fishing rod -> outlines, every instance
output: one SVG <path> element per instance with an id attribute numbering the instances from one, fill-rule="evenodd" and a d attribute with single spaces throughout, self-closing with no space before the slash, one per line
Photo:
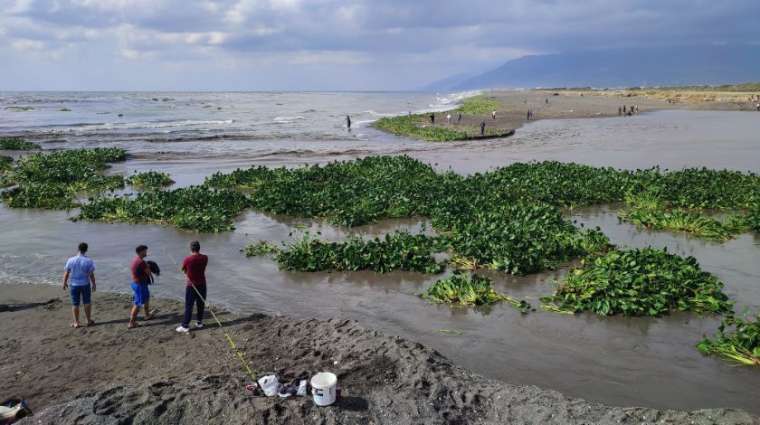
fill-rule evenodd
<path id="1" fill-rule="evenodd" d="M 198 290 L 192 282 L 190 285 L 201 300 L 208 309 L 219 328 L 222 330 L 230 348 L 234 353 L 240 362 L 245 372 L 254 384 L 256 381 L 256 376 L 248 364 L 229 333 L 225 330 L 221 322 L 207 301 Z M 163 250 L 179 270 L 179 264 L 173 256 L 165 249 Z"/>

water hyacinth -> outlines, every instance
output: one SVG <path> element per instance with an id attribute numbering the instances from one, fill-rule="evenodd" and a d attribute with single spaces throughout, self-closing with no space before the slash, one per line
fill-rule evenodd
<path id="1" fill-rule="evenodd" d="M 404 232 L 396 232 L 368 240 L 352 237 L 343 242 L 324 242 L 312 239 L 307 235 L 301 240 L 279 251 L 276 258 L 281 268 L 286 270 L 311 272 L 320 271 L 348 271 L 369 270 L 384 273 L 396 270 L 426 273 L 441 273 L 445 267 L 437 262 L 432 255 L 445 249 L 445 242 L 439 238 L 423 235 L 415 235 Z"/>
<path id="2" fill-rule="evenodd" d="M 126 179 L 126 183 L 134 187 L 144 190 L 157 190 L 175 183 L 171 178 L 171 176 L 167 173 L 156 171 L 148 171 L 146 172 L 137 173 L 130 176 Z"/>
<path id="3" fill-rule="evenodd" d="M 422 294 L 422 297 L 432 302 L 468 306 L 474 306 L 489 305 L 505 301 L 523 313 L 528 313 L 531 309 L 530 304 L 523 300 L 519 300 L 497 292 L 493 289 L 491 280 L 476 274 L 468 274 L 457 272 L 448 278 L 437 281 Z"/>
<path id="4" fill-rule="evenodd" d="M 0 150 L 37 150 L 42 149 L 37 143 L 29 142 L 19 137 L 0 137 Z"/>
<path id="5" fill-rule="evenodd" d="M 698 350 L 706 355 L 715 355 L 732 362 L 746 366 L 760 366 L 760 314 L 753 320 L 743 320 L 738 318 L 732 317 L 723 320 L 717 334 L 712 338 L 704 338 L 697 346 Z"/>
<path id="6" fill-rule="evenodd" d="M 578 312 L 589 311 L 599 315 L 658 316 L 674 311 L 690 311 L 698 313 L 730 313 L 733 305 L 722 291 L 723 285 L 717 278 L 701 270 L 693 257 L 683 258 L 658 249 L 647 248 L 617 251 L 584 260 L 582 266 L 570 271 L 552 296 L 543 299 L 563 310 Z"/>

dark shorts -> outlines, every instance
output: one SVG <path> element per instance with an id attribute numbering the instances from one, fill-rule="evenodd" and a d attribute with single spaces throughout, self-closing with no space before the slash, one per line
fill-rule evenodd
<path id="1" fill-rule="evenodd" d="M 87 305 L 91 304 L 91 288 L 89 284 L 86 285 L 70 286 L 70 294 L 73 307 L 74 306 L 78 306 L 81 304 Z"/>
<path id="2" fill-rule="evenodd" d="M 136 306 L 142 306 L 149 302 L 150 295 L 148 285 L 144 284 L 139 284 L 132 282 L 131 287 L 133 291 L 133 304 Z"/>

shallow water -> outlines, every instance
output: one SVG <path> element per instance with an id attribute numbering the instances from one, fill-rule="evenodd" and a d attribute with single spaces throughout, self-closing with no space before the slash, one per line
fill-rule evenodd
<path id="1" fill-rule="evenodd" d="M 366 325 L 428 344 L 468 369 L 515 384 L 531 384 L 614 405 L 637 405 L 686 409 L 710 407 L 740 407 L 760 414 L 756 393 L 759 371 L 734 367 L 722 361 L 701 356 L 693 345 L 718 327 L 718 318 L 679 314 L 662 318 L 601 318 L 591 315 L 568 316 L 538 311 L 524 316 L 506 305 L 477 310 L 430 305 L 417 296 L 439 276 L 404 273 L 282 273 L 270 258 L 246 259 L 239 251 L 245 244 L 262 239 L 276 242 L 294 240 L 307 231 L 335 241 L 351 234 L 370 235 L 404 228 L 416 232 L 429 228 L 420 220 L 400 220 L 349 230 L 336 228 L 320 222 L 248 212 L 238 220 L 236 232 L 199 236 L 204 249 L 211 257 L 209 274 L 211 300 L 241 312 L 260 311 L 297 317 L 351 317 Z M 138 158 L 113 167 L 112 173 L 159 168 L 170 172 L 180 185 L 200 183 L 207 174 L 252 164 L 293 165 L 380 153 L 409 153 L 440 168 L 469 173 L 516 161 L 552 159 L 629 168 L 703 166 L 758 171 L 760 121 L 755 114 L 736 112 L 661 112 L 629 118 L 541 121 L 526 126 L 510 139 L 482 143 L 428 144 L 385 136 L 362 127 L 363 139 L 305 140 L 303 134 L 276 140 L 224 140 L 225 148 L 219 150 L 216 141 L 166 142 L 114 141 L 115 135 L 74 136 L 71 141 L 44 145 L 48 147 L 121 144 Z M 195 234 L 161 226 L 72 222 L 66 219 L 73 213 L 8 209 L 0 205 L 0 281 L 59 282 L 64 261 L 80 239 L 89 241 L 101 289 L 126 292 L 131 248 L 142 242 L 151 247 L 150 255 L 166 270 L 153 291 L 154 295 L 178 298 L 182 293 L 182 278 L 171 270 Z M 717 275 L 726 285 L 726 292 L 737 301 L 737 311 L 760 309 L 760 236 L 744 235 L 723 244 L 701 241 L 680 235 L 644 232 L 618 222 L 614 212 L 605 207 L 576 211 L 572 217 L 587 226 L 600 226 L 614 243 L 625 246 L 658 246 L 679 254 L 696 256 L 703 268 Z M 497 289 L 539 305 L 536 298 L 548 294 L 564 270 L 525 277 L 509 277 L 493 273 Z M 348 95 L 352 102 L 361 103 L 360 96 L 370 96 L 365 102 L 405 108 L 400 95 Z M 152 155 L 150 147 L 157 144 L 171 152 Z M 419 102 L 421 108 L 434 104 L 430 98 Z M 334 134 L 346 133 L 338 127 Z"/>

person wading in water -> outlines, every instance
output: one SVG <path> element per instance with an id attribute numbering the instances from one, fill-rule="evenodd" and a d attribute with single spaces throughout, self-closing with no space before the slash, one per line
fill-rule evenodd
<path id="1" fill-rule="evenodd" d="M 95 263 L 86 255 L 88 248 L 88 244 L 83 242 L 78 245 L 78 255 L 68 259 L 65 265 L 65 271 L 63 279 L 63 289 L 65 290 L 70 287 L 70 293 L 72 304 L 72 309 L 73 321 L 71 326 L 75 328 L 80 327 L 79 317 L 80 317 L 79 307 L 80 303 L 84 304 L 85 316 L 87 320 L 87 327 L 96 324 L 91 318 L 91 292 L 95 292 L 96 288 L 95 273 Z"/>
<path id="2" fill-rule="evenodd" d="M 351 119 L 349 115 L 347 115 L 346 118 L 346 122 L 347 130 L 350 131 L 351 131 L 351 123 L 352 125 Z"/>
<path id="3" fill-rule="evenodd" d="M 185 301 L 184 317 L 180 326 L 175 329 L 180 333 L 188 333 L 192 314 L 193 307 L 197 305 L 196 329 L 203 328 L 203 319 L 205 304 L 205 300 L 207 295 L 205 271 L 208 263 L 208 257 L 200 252 L 200 245 L 198 241 L 193 241 L 190 245 L 190 255 L 185 258 L 182 265 L 181 270 L 186 276 Z"/>

